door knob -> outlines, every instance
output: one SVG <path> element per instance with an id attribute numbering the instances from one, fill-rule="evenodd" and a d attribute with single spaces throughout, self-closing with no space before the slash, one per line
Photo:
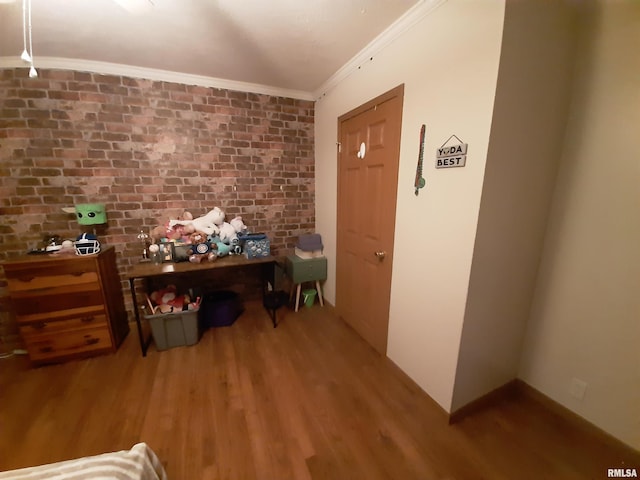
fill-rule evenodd
<path id="1" fill-rule="evenodd" d="M 375 254 L 376 257 L 380 260 L 384 259 L 386 255 L 386 252 L 384 251 L 376 251 Z"/>

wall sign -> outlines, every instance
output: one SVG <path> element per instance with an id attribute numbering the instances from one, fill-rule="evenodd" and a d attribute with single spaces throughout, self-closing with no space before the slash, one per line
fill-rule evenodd
<path id="1" fill-rule="evenodd" d="M 466 164 L 466 157 L 468 144 L 462 142 L 456 135 L 452 135 L 441 147 L 437 149 L 436 158 L 436 168 L 441 168 L 464 167 Z M 447 146 L 447 145 L 453 137 L 460 143 Z"/>

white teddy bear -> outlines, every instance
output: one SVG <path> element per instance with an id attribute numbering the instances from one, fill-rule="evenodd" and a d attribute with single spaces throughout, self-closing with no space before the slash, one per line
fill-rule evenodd
<path id="1" fill-rule="evenodd" d="M 232 225 L 235 230 L 237 234 L 241 235 L 246 233 L 248 229 L 246 225 L 243 223 L 242 218 L 241 216 L 237 216 L 228 222 Z"/>
<path id="2" fill-rule="evenodd" d="M 219 235 L 220 241 L 228 245 L 237 244 L 239 240 L 238 241 L 238 236 L 236 231 L 234 227 L 228 222 L 224 222 L 220 227 Z"/>
<path id="3" fill-rule="evenodd" d="M 196 231 L 200 231 L 212 236 L 220 234 L 220 227 L 223 225 L 225 216 L 224 212 L 219 207 L 215 207 L 213 209 L 203 216 L 190 220 L 170 220 L 169 225 L 171 227 L 178 225 L 192 225 Z"/>
<path id="4" fill-rule="evenodd" d="M 247 227 L 243 222 L 241 216 L 237 216 L 228 222 L 224 222 L 220 227 L 220 231 L 219 235 L 221 242 L 231 245 L 235 245 L 239 243 L 239 236 L 247 232 Z"/>

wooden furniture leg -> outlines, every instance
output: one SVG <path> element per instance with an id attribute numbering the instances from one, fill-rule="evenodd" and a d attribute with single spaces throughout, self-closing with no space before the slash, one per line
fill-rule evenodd
<path id="1" fill-rule="evenodd" d="M 296 295 L 295 312 L 298 312 L 299 306 L 299 302 L 301 291 L 301 285 L 303 284 L 298 284 L 297 286 Z"/>
<path id="2" fill-rule="evenodd" d="M 323 300 L 323 296 L 319 280 L 316 280 L 315 285 L 316 285 L 316 289 L 320 304 L 323 308 L 324 305 Z"/>

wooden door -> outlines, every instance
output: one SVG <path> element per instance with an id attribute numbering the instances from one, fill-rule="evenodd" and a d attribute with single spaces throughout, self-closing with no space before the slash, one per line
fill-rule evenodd
<path id="1" fill-rule="evenodd" d="M 396 202 L 403 96 L 403 84 L 339 118 L 338 189 L 336 293 L 336 308 L 340 316 L 350 325 L 381 354 L 386 354 L 392 268 Z"/>

